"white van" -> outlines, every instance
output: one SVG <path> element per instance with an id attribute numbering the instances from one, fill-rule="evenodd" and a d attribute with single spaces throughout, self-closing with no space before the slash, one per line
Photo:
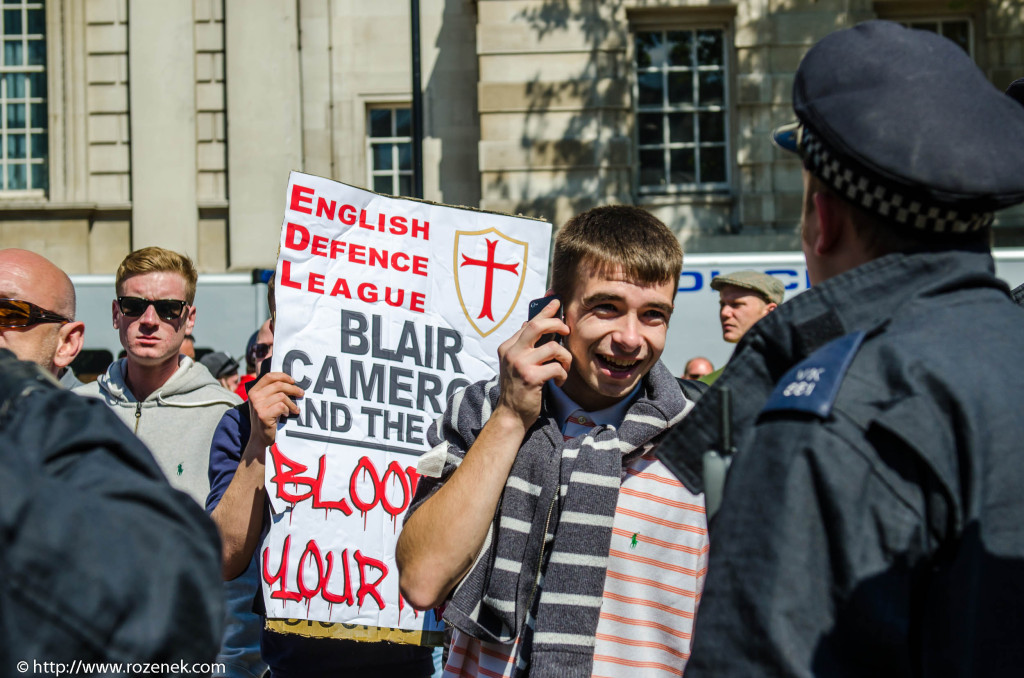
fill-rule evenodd
<path id="1" fill-rule="evenodd" d="M 702 356 L 708 358 L 717 369 L 728 361 L 735 346 L 722 341 L 718 316 L 720 295 L 710 287 L 710 280 L 717 275 L 747 269 L 753 269 L 779 278 L 785 285 L 786 301 L 810 287 L 803 255 L 799 252 L 762 254 L 750 253 L 685 255 L 683 268 L 663 360 L 674 374 L 681 376 L 686 363 L 691 357 Z M 1024 249 L 996 249 L 994 253 L 997 274 L 1007 282 L 1012 289 L 1024 282 Z"/>
<path id="2" fill-rule="evenodd" d="M 766 253 L 686 254 L 663 360 L 674 374 L 681 375 L 686 362 L 692 357 L 701 356 L 708 358 L 717 369 L 728 360 L 734 346 L 722 341 L 718 316 L 718 293 L 710 288 L 710 280 L 717 275 L 744 269 L 753 269 L 778 277 L 785 285 L 787 299 L 807 289 L 809 282 L 802 252 Z M 197 319 L 194 331 L 198 348 L 224 351 L 243 362 L 247 339 L 269 315 L 266 299 L 266 284 L 253 281 L 260 276 L 256 273 L 200 275 L 196 295 Z M 107 350 L 115 358 L 121 349 L 116 331 L 112 329 L 112 304 L 114 297 L 114 275 L 72 276 L 78 297 L 78 318 L 86 322 L 85 349 Z M 1024 282 L 1024 249 L 1001 249 L 994 252 L 998 274 L 1013 288 Z"/>

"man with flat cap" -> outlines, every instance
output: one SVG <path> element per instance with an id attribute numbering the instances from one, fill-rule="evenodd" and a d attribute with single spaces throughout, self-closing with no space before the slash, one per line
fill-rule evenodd
<path id="1" fill-rule="evenodd" d="M 752 270 L 744 270 L 714 277 L 710 284 L 711 288 L 719 292 L 720 300 L 720 318 L 723 340 L 736 345 L 756 322 L 777 308 L 784 298 L 784 287 L 781 281 L 769 275 Z M 700 378 L 704 383 L 713 384 L 724 370 L 724 366 Z"/>
<path id="2" fill-rule="evenodd" d="M 993 211 L 1024 201 L 1024 154 L 1005 150 L 1024 147 L 1024 120 L 1018 104 L 993 87 L 957 45 L 937 35 L 877 20 L 833 33 L 809 50 L 795 76 L 793 101 L 799 123 L 775 133 L 780 145 L 799 154 L 803 162 L 804 194 L 801 236 L 812 287 L 757 323 L 746 335 L 721 377 L 657 452 L 691 489 L 714 490 L 704 452 L 725 447 L 718 431 L 724 390 L 731 392 L 733 460 L 711 531 L 708 576 L 697 619 L 687 678 L 746 676 L 1001 676 L 1018 674 L 1024 664 L 1024 418 L 1024 368 L 1018 359 L 1024 316 L 1012 303 L 1006 283 L 995 277 L 989 242 Z M 967 354 L 976 364 L 971 379 L 960 379 L 958 365 Z"/>
<path id="3" fill-rule="evenodd" d="M 775 309 L 784 299 L 784 287 L 782 282 L 772 276 L 752 270 L 745 270 L 714 277 L 710 284 L 711 288 L 719 292 L 720 300 L 720 316 L 723 338 L 727 343 L 737 343 L 756 322 Z"/>

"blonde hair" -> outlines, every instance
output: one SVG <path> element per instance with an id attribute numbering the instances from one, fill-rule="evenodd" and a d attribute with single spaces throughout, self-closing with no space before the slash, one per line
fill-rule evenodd
<path id="1" fill-rule="evenodd" d="M 115 284 L 116 292 L 120 297 L 124 281 L 133 276 L 157 272 L 165 272 L 176 273 L 182 276 L 186 284 L 185 300 L 189 305 L 193 304 L 195 296 L 197 279 L 197 272 L 191 259 L 185 255 L 158 247 L 146 247 L 130 253 L 121 263 L 116 273 Z"/>

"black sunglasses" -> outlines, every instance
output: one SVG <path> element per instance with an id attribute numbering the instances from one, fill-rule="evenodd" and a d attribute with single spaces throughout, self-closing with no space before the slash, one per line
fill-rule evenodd
<path id="1" fill-rule="evenodd" d="M 56 323 L 65 324 L 71 322 L 71 320 L 53 312 L 49 311 L 27 301 L 16 299 L 5 298 L 0 300 L 0 327 L 13 328 L 26 327 L 41 323 Z"/>
<path id="2" fill-rule="evenodd" d="M 153 306 L 158 316 L 162 319 L 168 321 L 180 318 L 188 303 L 181 300 L 167 299 L 153 300 L 136 297 L 118 297 L 117 302 L 121 313 L 126 316 L 135 317 L 143 315 L 150 304 Z"/>
<path id="3" fill-rule="evenodd" d="M 259 360 L 264 360 L 270 352 L 272 348 L 272 344 L 262 343 L 256 343 L 249 349 L 248 358 L 249 362 L 255 362 Z"/>

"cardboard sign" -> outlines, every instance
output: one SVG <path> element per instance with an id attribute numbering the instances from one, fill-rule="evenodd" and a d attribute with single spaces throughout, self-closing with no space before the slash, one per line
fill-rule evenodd
<path id="1" fill-rule="evenodd" d="M 310 634 L 418 642 L 441 628 L 433 613 L 418 613 L 400 598 L 394 552 L 404 515 L 417 486 L 416 457 L 427 451 L 426 432 L 456 390 L 496 373 L 498 346 L 526 320 L 528 302 L 545 292 L 551 226 L 547 222 L 388 197 L 310 175 L 291 173 L 276 278 L 277 317 L 272 369 L 290 374 L 306 393 L 297 403 L 301 413 L 283 423 L 267 456 L 266 486 L 272 509 L 272 524 L 260 555 L 267 619 L 306 620 L 281 626 Z M 330 632 L 318 631 L 307 622 L 334 622 Z"/>

